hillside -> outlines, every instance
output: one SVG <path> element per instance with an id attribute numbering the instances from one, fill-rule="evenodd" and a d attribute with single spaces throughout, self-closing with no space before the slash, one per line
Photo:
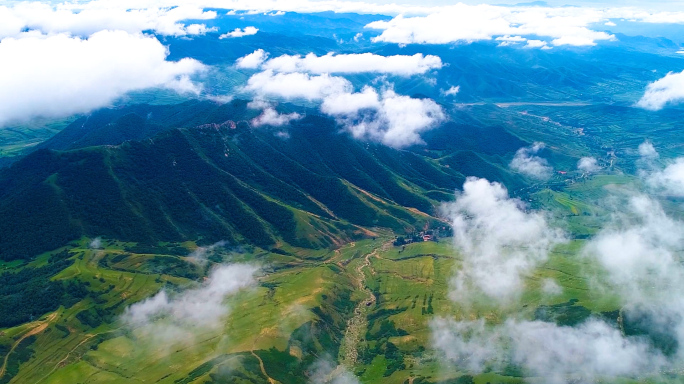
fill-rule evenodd
<path id="1" fill-rule="evenodd" d="M 308 249 L 340 244 L 367 233 L 358 227 L 382 227 L 401 232 L 425 222 L 434 213 L 435 198 L 447 198 L 463 178 L 459 173 L 427 158 L 377 145 L 360 143 L 337 131 L 333 121 L 310 115 L 292 127 L 289 139 L 278 138 L 271 131 L 251 129 L 246 123 L 228 123 L 184 129 L 170 129 L 150 139 L 63 151 L 40 149 L 0 174 L 0 215 L 15 218 L 0 224 L 0 253 L 5 260 L 28 258 L 83 236 L 101 236 L 127 241 L 143 242 L 201 240 L 209 243 L 223 240 L 231 242 L 243 241 L 260 246 L 273 246 L 281 241 Z M 139 117 L 127 115 L 121 119 L 135 122 Z M 106 125 L 118 132 L 119 123 Z"/>

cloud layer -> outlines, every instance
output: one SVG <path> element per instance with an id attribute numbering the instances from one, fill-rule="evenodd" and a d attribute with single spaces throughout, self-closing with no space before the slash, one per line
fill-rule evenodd
<path id="1" fill-rule="evenodd" d="M 428 6 L 381 4 L 359 1 L 326 1 L 292 0 L 285 2 L 275 2 L 271 0 L 233 0 L 229 2 L 217 0 L 167 0 L 125 1 L 96 0 L 88 2 L 75 2 L 53 5 L 35 2 L 19 2 L 9 6 L 0 6 L 0 38 L 15 35 L 26 28 L 49 33 L 69 32 L 80 35 L 88 35 L 104 29 L 137 32 L 152 30 L 159 34 L 180 36 L 208 30 L 202 23 L 191 28 L 183 21 L 215 19 L 217 11 L 204 9 L 229 10 L 233 15 L 238 13 L 280 15 L 284 11 L 305 13 L 331 11 L 391 15 L 413 15 L 414 17 L 398 16 L 390 21 L 380 21 L 368 24 L 368 28 L 378 29 L 383 32 L 376 41 L 403 43 L 448 43 L 458 41 L 488 40 L 495 36 L 536 36 L 552 45 L 592 45 L 601 40 L 612 39 L 611 35 L 591 28 L 596 24 L 616 23 L 610 20 L 626 20 L 650 23 L 684 23 L 684 12 L 657 12 L 632 7 L 614 8 L 512 6 L 470 5 Z"/>
<path id="2" fill-rule="evenodd" d="M 139 5 L 130 7 L 105 3 L 83 4 L 79 7 L 72 4 L 62 4 L 56 7 L 45 3 L 25 1 L 17 3 L 11 7 L 0 6 L 0 39 L 20 35 L 22 31 L 26 29 L 38 31 L 44 34 L 66 33 L 86 37 L 97 32 L 105 30 L 120 30 L 132 33 L 138 33 L 152 30 L 159 34 L 166 35 L 180 36 L 204 33 L 208 30 L 204 24 L 194 24 L 186 25 L 181 21 L 188 20 L 201 20 L 214 19 L 218 14 L 214 11 L 204 11 L 199 5 L 182 5 L 173 7 L 143 6 Z"/>
<path id="3" fill-rule="evenodd" d="M 193 59 L 185 59 L 175 62 L 165 61 L 169 51 L 156 38 L 140 34 L 132 34 L 122 31 L 103 31 L 95 33 L 87 39 L 83 39 L 62 34 L 48 36 L 31 33 L 17 39 L 8 37 L 0 42 L 0 57 L 4 58 L 0 63 L 0 87 L 3 91 L 0 95 L 0 125 L 17 120 L 23 120 L 36 116 L 56 117 L 85 112 L 107 105 L 127 92 L 153 87 L 160 87 L 198 95 L 200 88 L 190 80 L 190 76 L 204 70 L 204 65 Z"/>
<path id="4" fill-rule="evenodd" d="M 460 3 L 455 5 L 441 7 L 438 12 L 432 12 L 425 16 L 407 17 L 400 15 L 389 21 L 378 21 L 370 23 L 365 27 L 383 31 L 372 41 L 405 44 L 444 44 L 456 42 L 469 42 L 492 39 L 496 36 L 536 36 L 548 38 L 551 45 L 590 46 L 601 40 L 612 40 L 614 36 L 601 31 L 594 31 L 588 26 L 606 19 L 605 12 L 589 8 L 508 7 L 487 5 L 468 5 Z M 530 40 L 527 47 L 546 47 L 548 42 L 540 40 Z M 515 42 L 508 38 L 506 46 Z"/>

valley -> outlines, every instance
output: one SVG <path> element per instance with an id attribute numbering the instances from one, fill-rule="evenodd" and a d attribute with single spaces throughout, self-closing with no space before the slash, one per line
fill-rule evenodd
<path id="1" fill-rule="evenodd" d="M 10 367 L 20 364 L 21 370 L 9 368 L 1 380 L 12 382 L 58 383 L 67 381 L 95 383 L 135 381 L 169 383 L 192 382 L 220 383 L 238 376 L 245 383 L 306 383 L 315 373 L 315 367 L 322 358 L 332 366 L 326 375 L 331 380 L 348 372 L 356 374 L 365 382 L 442 382 L 447 383 L 524 382 L 519 376 L 501 372 L 470 376 L 456 370 L 445 370 L 434 353 L 423 348 L 430 340 L 430 318 L 448 315 L 466 319 L 472 316 L 485 316 L 495 322 L 502 321 L 504 313 L 484 302 L 474 307 L 462 307 L 449 300 L 450 277 L 462 261 L 449 238 L 394 247 L 392 233 L 379 231 L 377 239 L 356 240 L 337 249 L 316 251 L 288 247 L 288 255 L 255 247 L 220 246 L 207 252 L 208 265 L 196 264 L 191 255 L 194 243 L 166 244 L 156 248 L 102 239 L 100 249 L 93 249 L 90 240 L 82 239 L 67 248 L 70 265 L 52 278 L 56 281 L 78 279 L 86 284 L 87 296 L 71 307 L 45 313 L 37 322 L 3 330 L 3 340 L 16 340 L 4 355 Z M 130 328 L 119 318 L 127 306 L 155 293 L 160 288 L 181 292 L 195 285 L 191 271 L 198 273 L 225 262 L 253 262 L 263 265 L 257 285 L 228 299 L 229 315 L 225 324 L 217 329 L 197 329 L 177 340 L 156 337 L 144 328 Z M 581 271 L 585 262 L 575 256 L 583 240 L 578 240 L 556 249 L 549 260 L 525 278 L 525 292 L 518 307 L 508 309 L 533 315 L 536 309 L 552 303 L 572 302 L 578 315 L 607 313 L 619 308 L 614 300 L 588 289 L 589 283 Z M 585 182 L 581 196 L 595 196 L 602 186 L 614 183 L 615 179 L 596 177 Z M 550 297 L 542 293 L 542 280 L 554 278 L 562 288 L 562 296 Z M 558 207 L 574 217 L 578 208 L 590 210 L 591 206 L 572 200 Z M 55 253 L 46 253 L 22 268 L 38 267 Z M 339 354 L 339 366 L 333 363 Z M 29 360 L 19 360 L 28 354 Z"/>
<path id="2" fill-rule="evenodd" d="M 591 262 L 581 256 L 588 239 L 600 231 L 609 212 L 603 203 L 616 187 L 633 183 L 635 178 L 618 170 L 626 160 L 616 161 L 601 175 L 572 170 L 543 182 L 518 178 L 495 159 L 519 146 L 491 146 L 468 134 L 453 142 L 426 137 L 431 151 L 396 151 L 380 146 L 362 146 L 325 128 L 326 120 L 304 120 L 289 142 L 246 127 L 243 123 L 204 125 L 192 129 L 158 128 L 151 138 L 120 143 L 106 132 L 119 127 L 109 119 L 132 119 L 125 110 L 104 118 L 100 141 L 109 145 L 63 150 L 41 149 L 0 173 L 0 207 L 15 218 L 32 209 L 22 203 L 43 198 L 62 201 L 60 210 L 48 216 L 42 231 L 29 235 L 19 221 L 7 223 L 0 237 L 0 245 L 14 252 L 4 252 L 3 272 L 17 276 L 15 285 L 29 292 L 45 283 L 32 276 L 47 276 L 54 299 L 16 317 L 1 330 L 0 343 L 4 361 L 0 382 L 75 383 L 143 382 L 176 383 L 280 383 L 337 382 L 353 375 L 365 383 L 527 383 L 524 372 L 513 366 L 494 367 L 475 374 L 444 364 L 440 351 L 430 348 L 437 320 L 447 317 L 464 321 L 481 318 L 502 326 L 510 316 L 554 322 L 565 327 L 596 317 L 620 326 L 620 299 L 592 288 Z M 569 237 L 569 242 L 555 246 L 545 261 L 522 275 L 522 295 L 508 306 L 483 297 L 469 304 L 454 300 L 454 276 L 466 262 L 455 245 L 445 215 L 435 208 L 454 200 L 451 188 L 468 174 L 504 182 L 533 209 L 547 209 Z M 259 266 L 255 282 L 221 302 L 228 312 L 210 327 L 176 324 L 165 316 L 132 324 L 132 309 L 162 291 L 179 298 L 211 287 L 211 272 L 238 262 Z M 535 135 L 538 129 L 564 129 L 562 125 L 517 125 L 491 133 L 505 136 L 518 129 L 521 135 Z M 574 147 L 556 147 L 549 138 L 554 164 L 559 168 L 570 159 Z M 189 109 L 216 108 L 216 115 L 242 113 L 240 100 L 225 106 L 197 104 Z M 7 287 L 16 303 L 26 300 L 15 288 Z M 61 235 L 66 246 L 45 251 Z M 500 109 L 522 118 L 514 105 Z M 596 145 L 589 141 L 574 141 L 576 148 Z M 558 284 L 549 295 L 548 280 Z M 316 124 L 316 135 L 312 135 L 307 124 Z M 433 135 L 454 135 L 446 129 Z M 303 140 L 315 143 L 302 149 Z M 315 156 L 318 166 L 306 158 Z M 90 193 L 92 180 L 99 180 Z"/>
<path id="3" fill-rule="evenodd" d="M 94 0 L 56 4 L 13 2 L 0 6 L 0 253 L 0 384 L 88 384 L 123 383 L 205 384 L 676 384 L 684 378 L 684 106 L 684 57 L 681 53 L 684 13 L 630 7 L 533 3 L 513 4 L 392 4 L 342 1 L 210 2 L 115 2 Z"/>

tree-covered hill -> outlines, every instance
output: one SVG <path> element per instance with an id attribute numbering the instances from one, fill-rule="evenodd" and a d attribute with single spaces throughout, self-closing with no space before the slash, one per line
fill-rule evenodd
<path id="1" fill-rule="evenodd" d="M 464 179 L 459 173 L 432 160 L 409 151 L 398 151 L 383 146 L 359 142 L 340 132 L 332 120 L 309 115 L 291 127 L 289 140 L 277 137 L 269 129 L 252 129 L 246 122 L 213 124 L 184 129 L 168 129 L 154 137 L 138 141 L 127 141 L 117 146 L 105 145 L 62 151 L 43 149 L 36 151 L 0 174 L 0 215 L 13 219 L 0 222 L 0 253 L 3 259 L 28 258 L 82 236 L 101 236 L 139 242 L 202 240 L 208 242 L 223 240 L 242 241 L 262 246 L 270 246 L 282 241 L 301 247 L 318 248 L 344 242 L 364 232 L 359 227 L 382 227 L 402 231 L 424 222 L 429 217 L 415 212 L 433 214 L 436 201 L 424 196 L 448 196 Z M 137 122 L 141 117 L 127 113 L 115 123 L 100 129 L 102 141 L 118 139 L 105 128 L 118 132 L 121 121 Z"/>

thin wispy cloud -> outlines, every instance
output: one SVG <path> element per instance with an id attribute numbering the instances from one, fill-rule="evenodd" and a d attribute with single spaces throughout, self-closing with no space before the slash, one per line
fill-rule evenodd
<path id="1" fill-rule="evenodd" d="M 598 164 L 598 160 L 593 157 L 583 157 L 578 161 L 577 166 L 578 170 L 589 173 L 594 173 L 598 172 L 601 168 Z"/>
<path id="2" fill-rule="evenodd" d="M 155 295 L 127 308 L 121 318 L 123 323 L 153 341 L 164 343 L 173 343 L 191 340 L 195 332 L 220 328 L 230 311 L 230 307 L 223 302 L 227 297 L 241 290 L 256 285 L 255 274 L 258 270 L 256 266 L 245 264 L 220 265 L 212 270 L 207 279 L 201 286 L 173 294 L 163 290 Z"/>
<path id="3" fill-rule="evenodd" d="M 548 180 L 552 175 L 553 169 L 549 164 L 547 160 L 536 155 L 545 147 L 545 143 L 538 142 L 531 145 L 533 146 L 520 148 L 516 153 L 510 164 L 510 168 L 515 171 L 519 172 L 528 177 L 539 180 Z"/>
<path id="4" fill-rule="evenodd" d="M 640 167 L 639 173 L 651 193 L 664 195 L 672 197 L 684 197 L 684 157 L 660 161 L 660 155 L 653 144 L 649 141 L 645 141 L 639 145 L 638 150 L 640 157 L 636 164 Z M 662 163 L 665 163 L 664 168 Z"/>

